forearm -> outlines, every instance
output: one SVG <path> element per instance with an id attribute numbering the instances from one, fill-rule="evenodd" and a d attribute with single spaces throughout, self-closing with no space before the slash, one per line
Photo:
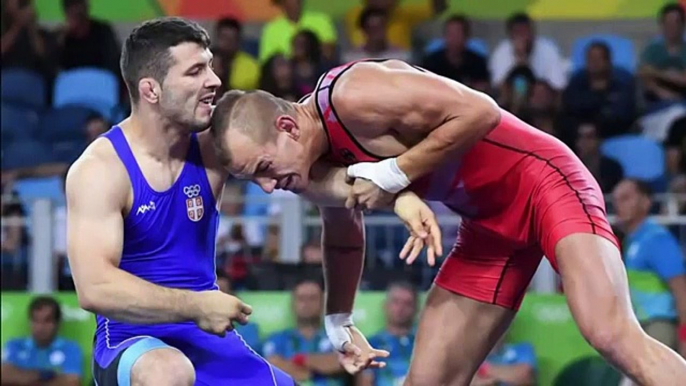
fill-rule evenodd
<path id="1" fill-rule="evenodd" d="M 475 106 L 473 111 L 457 117 L 450 119 L 435 129 L 423 140 L 397 158 L 398 167 L 405 173 L 410 181 L 414 181 L 432 171 L 450 157 L 462 154 L 482 139 L 500 123 L 500 110 L 490 98 L 486 98 L 479 102 L 482 106 Z"/>
<path id="2" fill-rule="evenodd" d="M 299 366 L 281 357 L 281 356 L 276 355 L 270 357 L 266 359 L 273 365 L 284 371 L 293 377 L 296 381 L 301 382 L 305 382 L 311 377 L 311 373 L 305 368 Z"/>
<path id="3" fill-rule="evenodd" d="M 335 353 L 330 353 L 328 354 L 317 354 L 307 355 L 305 361 L 306 367 L 314 373 L 325 375 L 333 375 L 338 374 L 344 371 Z"/>
<path id="4" fill-rule="evenodd" d="M 535 384 L 534 372 L 530 365 L 521 364 L 520 365 L 508 366 L 490 366 L 488 372 L 489 376 L 492 377 L 500 382 L 515 386 L 526 386 Z"/>
<path id="5" fill-rule="evenodd" d="M 0 384 L 3 386 L 27 386 L 32 385 L 40 381 L 40 374 L 38 371 L 21 369 L 11 364 L 3 363 L 0 373 Z"/>
<path id="6" fill-rule="evenodd" d="M 340 208 L 322 208 L 323 233 L 322 231 L 323 264 L 326 294 L 326 314 L 352 313 L 355 296 L 360 280 L 364 259 L 364 237 L 363 218 L 361 212 Z M 344 232 L 333 230 L 345 228 Z"/>
<path id="7" fill-rule="evenodd" d="M 78 376 L 74 375 L 60 374 L 50 381 L 45 384 L 48 386 L 80 386 L 80 380 Z"/>
<path id="8" fill-rule="evenodd" d="M 661 72 L 657 72 L 656 77 L 664 82 L 670 83 L 674 86 L 681 87 L 686 87 L 686 72 L 659 71 Z"/>
<path id="9" fill-rule="evenodd" d="M 130 323 L 145 324 L 175 323 L 194 320 L 197 313 L 197 304 L 194 300 L 197 293 L 192 291 L 182 290 L 162 287 L 146 281 L 117 268 L 112 268 L 106 273 L 101 273 L 102 280 L 82 287 L 77 279 L 76 286 L 80 304 L 86 310 L 117 320 Z"/>

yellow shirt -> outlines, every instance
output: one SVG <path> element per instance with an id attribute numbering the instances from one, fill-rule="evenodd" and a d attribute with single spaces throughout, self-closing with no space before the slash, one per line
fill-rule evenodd
<path id="1" fill-rule="evenodd" d="M 402 4 L 395 7 L 388 19 L 387 35 L 391 46 L 406 49 L 411 49 L 411 43 L 412 31 L 415 26 L 431 18 L 434 14 L 433 7 L 428 0 L 421 4 Z M 352 43 L 356 47 L 361 46 L 365 41 L 363 33 L 359 25 L 359 19 L 363 9 L 360 5 L 349 10 L 345 17 L 346 30 Z"/>
<path id="2" fill-rule="evenodd" d="M 244 52 L 238 52 L 233 60 L 231 67 L 231 72 L 228 76 L 227 89 L 253 90 L 258 88 L 260 76 L 260 67 L 258 61 L 250 55 Z"/>
<path id="3" fill-rule="evenodd" d="M 303 11 L 300 20 L 296 23 L 292 22 L 284 16 L 280 16 L 265 25 L 260 39 L 259 60 L 264 63 L 272 56 L 278 53 L 281 53 L 287 56 L 291 55 L 293 37 L 301 30 L 310 30 L 316 35 L 322 43 L 334 44 L 337 39 L 337 35 L 335 27 L 330 17 L 325 14 L 317 12 Z"/>

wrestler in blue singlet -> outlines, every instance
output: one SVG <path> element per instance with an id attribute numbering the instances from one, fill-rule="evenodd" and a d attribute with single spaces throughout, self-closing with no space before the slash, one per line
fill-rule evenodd
<path id="1" fill-rule="evenodd" d="M 130 213 L 124 218 L 124 236 L 122 257 L 119 268 L 149 282 L 165 287 L 197 291 L 217 289 L 215 282 L 215 247 L 218 218 L 217 206 L 206 173 L 195 134 L 193 134 L 182 172 L 172 187 L 163 192 L 154 191 L 147 183 L 120 128 L 116 126 L 104 135 L 110 141 L 127 170 L 133 190 L 133 203 Z M 96 383 L 101 386 L 110 385 L 129 386 L 131 369 L 135 361 L 146 352 L 159 348 L 177 348 L 190 359 L 196 371 L 196 385 L 293 386 L 293 380 L 254 352 L 235 331 L 228 332 L 223 338 L 202 331 L 192 322 L 157 325 L 136 325 L 120 322 L 98 315 L 94 342 L 93 367 Z"/>

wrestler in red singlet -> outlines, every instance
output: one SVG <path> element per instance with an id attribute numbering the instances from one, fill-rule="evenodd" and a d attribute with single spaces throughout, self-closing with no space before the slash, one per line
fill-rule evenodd
<path id="1" fill-rule="evenodd" d="M 619 246 L 606 217 L 605 206 L 601 190 L 595 179 L 568 147 L 555 138 L 525 123 L 503 109 L 500 125 L 464 155 L 444 164 L 437 170 L 412 185 L 411 189 L 427 200 L 441 202 L 463 217 L 457 242 L 436 278 L 436 284 L 448 290 L 476 300 L 514 309 L 518 308 L 543 255 L 547 256 L 553 267 L 557 269 L 554 246 L 565 236 L 575 233 L 592 233 L 602 236 Z M 362 147 L 341 122 L 332 103 L 331 95 L 339 77 L 355 64 L 351 63 L 330 70 L 321 78 L 312 96 L 316 99 L 318 111 L 326 129 L 330 146 L 328 157 L 331 161 L 347 166 L 360 162 L 375 162 L 385 158 L 375 155 Z"/>

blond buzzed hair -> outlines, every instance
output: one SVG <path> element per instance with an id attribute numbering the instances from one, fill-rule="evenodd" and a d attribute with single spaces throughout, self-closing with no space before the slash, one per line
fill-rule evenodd
<path id="1" fill-rule="evenodd" d="M 223 139 L 229 131 L 236 130 L 245 134 L 260 146 L 274 139 L 277 133 L 275 127 L 276 118 L 280 115 L 293 115 L 295 110 L 291 103 L 262 90 L 251 91 L 231 90 L 223 95 L 218 101 L 214 109 L 211 121 L 211 132 L 214 138 L 215 147 L 221 163 L 225 165 L 229 164 L 231 160 L 230 152 L 223 144 Z"/>

